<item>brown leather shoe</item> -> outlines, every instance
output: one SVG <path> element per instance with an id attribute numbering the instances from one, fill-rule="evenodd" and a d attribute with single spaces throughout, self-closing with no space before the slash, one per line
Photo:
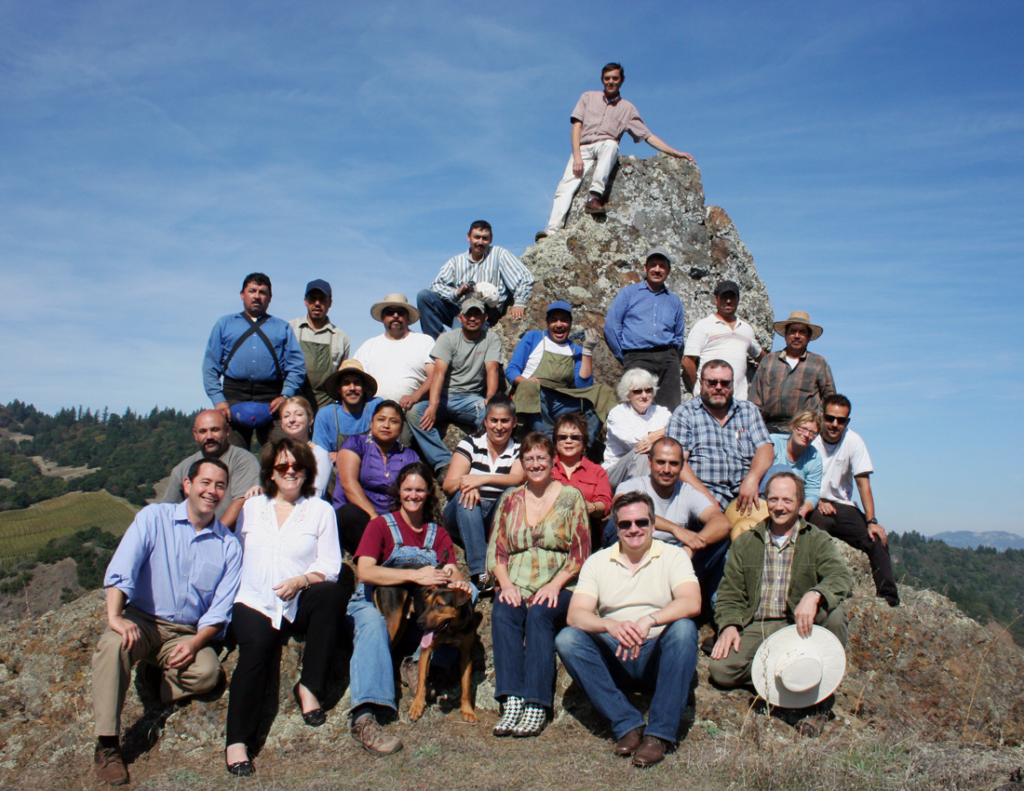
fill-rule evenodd
<path id="1" fill-rule="evenodd" d="M 644 726 L 640 726 L 626 733 L 617 743 L 614 749 L 614 754 L 621 757 L 628 757 L 634 754 L 640 745 L 643 738 Z"/>
<path id="2" fill-rule="evenodd" d="M 97 747 L 94 756 L 94 766 L 97 776 L 102 782 L 112 785 L 126 785 L 129 781 L 129 775 L 119 748 L 115 747 Z"/>
<path id="3" fill-rule="evenodd" d="M 589 214 L 605 214 L 605 204 L 597 198 L 591 196 L 587 201 L 584 207 L 584 211 Z"/>
<path id="4" fill-rule="evenodd" d="M 547 238 L 549 234 L 546 230 L 541 230 L 536 233 L 535 238 L 535 243 L 538 242 L 543 238 Z"/>
<path id="5" fill-rule="evenodd" d="M 670 747 L 669 743 L 657 737 L 651 736 L 645 736 L 633 756 L 633 766 L 644 768 L 652 766 L 662 761 L 666 752 Z"/>
<path id="6" fill-rule="evenodd" d="M 403 744 L 398 738 L 385 732 L 372 715 L 365 715 L 353 724 L 351 731 L 353 739 L 369 752 L 378 756 L 386 756 L 396 753 L 402 749 Z"/>

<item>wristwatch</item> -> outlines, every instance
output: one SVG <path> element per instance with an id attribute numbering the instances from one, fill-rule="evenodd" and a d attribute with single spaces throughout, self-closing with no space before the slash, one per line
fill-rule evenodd
<path id="1" fill-rule="evenodd" d="M 869 525 L 877 525 L 879 521 L 875 518 L 873 518 L 867 521 L 868 526 Z"/>

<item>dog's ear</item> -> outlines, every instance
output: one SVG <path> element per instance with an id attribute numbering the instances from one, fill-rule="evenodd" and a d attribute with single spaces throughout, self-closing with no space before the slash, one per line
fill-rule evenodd
<path id="1" fill-rule="evenodd" d="M 456 607 L 461 607 L 471 599 L 471 593 L 459 588 L 454 588 L 454 602 Z"/>

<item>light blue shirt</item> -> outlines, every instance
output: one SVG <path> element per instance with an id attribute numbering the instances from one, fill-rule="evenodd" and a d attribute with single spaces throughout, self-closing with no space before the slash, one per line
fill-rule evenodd
<path id="1" fill-rule="evenodd" d="M 680 298 L 664 287 L 656 292 L 651 290 L 645 279 L 638 283 L 626 286 L 618 293 L 607 311 L 604 328 L 606 342 L 616 359 L 622 362 L 624 352 L 647 349 L 660 346 L 673 346 L 682 350 L 685 339 L 685 320 L 683 307 Z"/>
<path id="2" fill-rule="evenodd" d="M 230 622 L 232 605 L 239 587 L 242 552 L 240 541 L 216 518 L 209 527 L 197 532 L 188 517 L 187 502 L 177 504 L 151 504 L 140 511 L 122 539 L 106 570 L 103 586 L 119 588 L 133 607 L 168 622 L 195 626 L 197 631 L 206 626 L 225 626 Z"/>
<path id="3" fill-rule="evenodd" d="M 795 462 L 790 461 L 787 449 L 789 435 L 783 434 L 770 434 L 774 446 L 775 458 L 773 465 L 783 465 L 790 468 L 804 482 L 805 492 L 805 500 L 817 506 L 820 494 L 823 470 L 823 464 L 821 455 L 815 447 L 809 445 Z"/>

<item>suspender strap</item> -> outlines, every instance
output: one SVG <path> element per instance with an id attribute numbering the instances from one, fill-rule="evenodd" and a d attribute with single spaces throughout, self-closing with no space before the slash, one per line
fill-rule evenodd
<path id="1" fill-rule="evenodd" d="M 424 540 L 423 548 L 427 550 L 432 550 L 437 531 L 437 525 L 434 523 L 429 523 L 427 533 Z"/>
<path id="2" fill-rule="evenodd" d="M 265 314 L 251 324 L 249 328 L 240 336 L 229 353 L 226 359 L 222 362 L 222 370 L 226 373 L 228 367 L 235 354 L 249 337 L 256 333 L 261 338 L 271 355 L 274 362 L 277 373 L 277 378 L 283 380 L 285 377 L 276 352 L 272 343 L 262 330 L 260 326 L 270 318 L 269 314 Z"/>
<path id="3" fill-rule="evenodd" d="M 401 534 L 394 516 L 390 513 L 384 515 L 384 517 L 389 528 L 395 545 L 394 549 L 396 550 L 404 545 Z"/>

